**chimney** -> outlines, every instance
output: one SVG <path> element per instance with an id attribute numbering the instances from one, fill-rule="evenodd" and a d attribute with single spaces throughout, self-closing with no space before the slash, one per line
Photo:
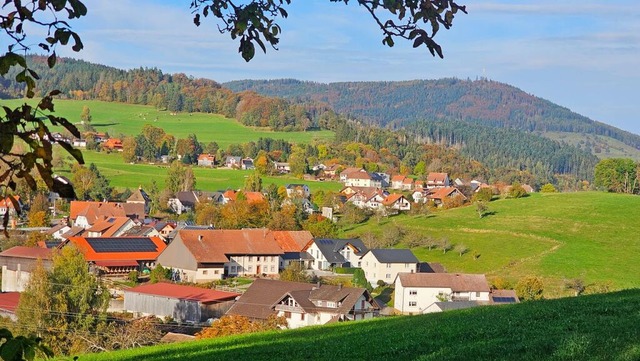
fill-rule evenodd
<path id="1" fill-rule="evenodd" d="M 339 283 L 338 286 L 338 290 L 342 290 L 343 285 L 341 284 L 343 283 Z"/>
<path id="2" fill-rule="evenodd" d="M 198 235 L 198 240 L 201 241 L 203 240 L 203 235 L 199 234 L 201 235 Z"/>

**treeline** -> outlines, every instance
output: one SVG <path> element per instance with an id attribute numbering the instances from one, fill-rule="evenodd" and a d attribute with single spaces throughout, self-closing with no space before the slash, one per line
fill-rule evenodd
<path id="1" fill-rule="evenodd" d="M 372 124 L 399 127 L 420 119 L 457 120 L 494 127 L 514 129 L 526 132 L 545 132 L 550 131 L 584 133 L 608 136 L 640 149 L 640 136 L 627 132 L 606 124 L 594 121 L 551 102 L 526 93 L 519 89 L 503 83 L 482 79 L 473 81 L 448 78 L 436 80 L 423 80 L 388 82 L 349 82 L 325 84 L 299 81 L 290 79 L 263 81 L 246 80 L 230 82 L 222 85 L 236 91 L 252 90 L 268 96 L 277 96 L 302 101 L 317 101 L 326 103 L 338 112 L 355 116 Z"/>
<path id="2" fill-rule="evenodd" d="M 45 57 L 29 56 L 28 63 L 41 77 L 37 84 L 40 97 L 54 89 L 60 90 L 62 95 L 71 99 L 84 100 L 90 99 L 148 105 L 173 112 L 192 112 L 215 113 L 236 119 L 248 126 L 268 127 L 274 130 L 285 131 L 300 131 L 336 127 L 331 122 L 334 118 L 321 115 L 326 109 L 300 104 L 293 104 L 282 99 L 262 96 L 250 91 L 237 93 L 221 87 L 217 82 L 207 79 L 190 77 L 184 74 L 166 74 L 156 68 L 140 68 L 129 70 L 123 70 L 73 59 L 61 58 L 53 69 L 48 68 Z M 0 98 L 18 98 L 24 95 L 24 85 L 11 80 L 15 78 L 15 74 L 9 74 L 6 78 L 0 79 Z"/>
<path id="3" fill-rule="evenodd" d="M 520 132 L 515 132 L 504 129 L 497 129 L 486 126 L 465 124 L 459 121 L 420 121 L 410 125 L 416 138 L 424 142 L 431 142 L 450 145 L 459 146 L 463 155 L 477 159 L 482 159 L 484 165 L 497 172 L 500 168 L 517 169 L 530 172 L 538 178 L 538 183 L 555 183 L 554 178 L 555 174 L 568 174 L 580 179 L 592 179 L 594 168 L 598 161 L 596 157 L 586 151 L 573 147 L 562 145 L 546 138 Z"/>

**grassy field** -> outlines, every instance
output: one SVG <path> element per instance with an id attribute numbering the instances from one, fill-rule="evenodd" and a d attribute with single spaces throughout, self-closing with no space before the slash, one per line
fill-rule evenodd
<path id="1" fill-rule="evenodd" d="M 79 360 L 114 360 L 123 361 L 146 360 L 188 360 L 192 361 L 231 360 L 455 360 L 640 360 L 640 290 L 629 290 L 615 293 L 533 302 L 507 306 L 484 307 L 429 315 L 395 317 L 298 329 L 143 348 L 117 352 L 80 356 Z"/>
<path id="2" fill-rule="evenodd" d="M 134 164 L 124 163 L 120 153 L 110 153 L 90 151 L 82 151 L 86 164 L 94 163 L 102 174 L 106 176 L 114 187 L 135 189 L 140 186 L 148 188 L 154 178 L 161 190 L 164 186 L 168 165 L 160 164 L 155 165 L 145 164 Z M 220 169 L 213 169 L 201 167 L 194 167 L 194 173 L 196 177 L 196 189 L 210 191 L 223 190 L 229 188 L 236 189 L 243 186 L 245 178 L 251 171 Z M 341 188 L 341 184 L 337 182 L 327 182 L 305 181 L 290 176 L 279 176 L 275 177 L 265 176 L 262 181 L 264 186 L 273 183 L 279 186 L 291 183 L 298 183 L 307 184 L 311 191 L 322 190 L 331 190 L 336 191 Z M 66 176 L 71 177 L 68 171 L 58 172 Z"/>
<path id="3" fill-rule="evenodd" d="M 619 141 L 613 138 L 600 135 L 587 134 L 564 132 L 543 132 L 539 134 L 548 138 L 575 146 L 580 146 L 584 147 L 587 142 L 596 145 L 600 148 L 600 152 L 595 151 L 596 147 L 592 146 L 592 153 L 600 159 L 615 158 L 630 158 L 640 162 L 640 150 Z"/>
<path id="4" fill-rule="evenodd" d="M 378 222 L 373 220 L 345 231 L 345 236 L 355 236 L 368 231 L 379 233 L 392 224 L 440 239 L 447 237 L 452 244 L 464 244 L 470 251 L 461 256 L 452 250 L 445 254 L 440 250 L 429 250 L 421 247 L 413 250 L 420 260 L 444 263 L 449 272 L 464 272 L 485 273 L 489 278 L 502 277 L 514 282 L 526 275 L 535 275 L 543 277 L 545 284 L 545 292 L 550 296 L 566 295 L 570 292 L 564 289 L 565 280 L 581 278 L 589 285 L 610 283 L 616 289 L 640 287 L 640 255 L 637 251 L 640 247 L 640 226 L 637 221 L 640 217 L 640 197 L 636 196 L 591 192 L 557 194 L 535 194 L 527 198 L 498 200 L 489 204 L 490 215 L 480 219 L 473 206 L 436 212 L 426 216 L 402 215 Z M 473 258 L 474 253 L 481 255 L 477 260 Z"/>
<path id="5" fill-rule="evenodd" d="M 127 104 L 111 102 L 92 101 L 55 100 L 56 115 L 65 117 L 75 123 L 79 122 L 82 109 L 85 105 L 89 107 L 93 119 L 91 123 L 97 131 L 106 132 L 113 136 L 126 135 L 137 135 L 145 124 L 151 124 L 162 129 L 178 138 L 185 138 L 190 134 L 196 134 L 200 142 L 208 142 L 215 141 L 224 148 L 232 143 L 243 143 L 254 141 L 261 137 L 287 140 L 294 143 L 307 143 L 315 139 L 333 139 L 334 133 L 330 131 L 292 132 L 275 132 L 260 128 L 254 128 L 246 127 L 233 119 L 226 118 L 220 115 L 197 113 L 172 115 L 167 111 L 160 111 L 151 106 Z M 0 100 L 0 105 L 15 107 L 23 104 L 25 100 Z"/>

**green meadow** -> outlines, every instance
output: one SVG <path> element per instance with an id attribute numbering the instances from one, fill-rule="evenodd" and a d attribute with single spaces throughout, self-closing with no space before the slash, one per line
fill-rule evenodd
<path id="1" fill-rule="evenodd" d="M 124 163 L 121 153 L 115 152 L 111 153 L 90 151 L 83 151 L 85 164 L 95 163 L 99 171 L 109 179 L 111 186 L 122 189 L 127 188 L 134 189 L 140 186 L 148 188 L 154 179 L 161 190 L 164 186 L 168 167 L 168 164 L 134 164 Z M 211 191 L 241 188 L 244 184 L 245 179 L 252 171 L 224 169 L 215 169 L 193 166 L 196 179 L 196 189 Z M 298 183 L 307 184 L 312 191 L 321 190 L 331 190 L 336 191 L 341 188 L 341 183 L 335 182 L 305 181 L 294 177 L 282 175 L 284 176 L 262 176 L 263 186 L 273 183 L 279 186 L 291 183 Z M 71 177 L 68 170 L 59 173 L 66 176 Z M 65 152 L 59 148 L 58 151 Z"/>
<path id="2" fill-rule="evenodd" d="M 506 360 L 640 360 L 640 290 L 628 290 L 614 293 L 530 302 L 512 305 L 483 307 L 428 315 L 387 317 L 366 321 L 337 323 L 323 326 L 237 336 L 183 343 L 140 348 L 129 350 L 80 356 L 78 361 L 93 360 L 133 361 L 138 360 L 187 360 L 191 361 L 228 360 L 323 360 Z"/>
<path id="3" fill-rule="evenodd" d="M 111 136 L 128 135 L 138 135 L 145 124 L 150 124 L 163 129 L 177 138 L 185 138 L 190 134 L 196 134 L 200 142 L 206 142 L 216 141 L 221 147 L 225 148 L 232 143 L 245 143 L 251 141 L 256 141 L 261 137 L 266 138 L 283 139 L 295 143 L 308 143 L 316 139 L 332 140 L 335 133 L 326 130 L 303 132 L 277 132 L 262 128 L 247 127 L 234 120 L 220 115 L 199 113 L 179 113 L 173 115 L 168 111 L 160 111 L 151 106 L 97 101 L 55 100 L 55 114 L 66 118 L 73 123 L 79 123 L 83 106 L 89 106 L 92 117 L 92 125 L 98 132 L 108 132 Z M 16 107 L 23 104 L 26 100 L 15 99 L 11 100 L 0 100 L 0 106 Z"/>
<path id="4" fill-rule="evenodd" d="M 479 219 L 474 206 L 434 212 L 426 216 L 401 215 L 380 221 L 373 220 L 346 230 L 344 236 L 356 236 L 368 231 L 379 234 L 387 227 L 394 224 L 408 230 L 414 230 L 437 239 L 447 238 L 452 244 L 464 244 L 469 251 L 461 256 L 453 250 L 446 253 L 440 250 L 421 247 L 413 249 L 419 260 L 442 263 L 449 272 L 485 273 L 490 279 L 499 277 L 515 283 L 524 276 L 535 275 L 544 278 L 546 296 L 554 297 L 571 294 L 565 287 L 566 280 L 580 278 L 589 286 L 610 284 L 612 289 L 640 287 L 640 223 L 640 197 L 636 196 L 595 192 L 535 194 L 525 198 L 497 200 L 489 203 L 489 215 Z"/>

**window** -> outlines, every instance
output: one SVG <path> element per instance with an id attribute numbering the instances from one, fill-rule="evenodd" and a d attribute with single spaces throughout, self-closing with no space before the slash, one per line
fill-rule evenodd
<path id="1" fill-rule="evenodd" d="M 218 275 L 219 274 L 219 270 L 214 270 L 214 274 Z"/>
<path id="2" fill-rule="evenodd" d="M 391 274 L 386 274 L 385 277 L 386 279 L 390 279 L 391 278 Z"/>
<path id="3" fill-rule="evenodd" d="M 476 294 L 475 292 L 476 298 L 480 298 L 480 292 L 476 292 Z"/>
<path id="4" fill-rule="evenodd" d="M 410 301 L 409 303 L 409 307 L 415 307 L 417 306 L 417 302 L 415 301 Z"/>
<path id="5" fill-rule="evenodd" d="M 273 272 L 275 272 L 275 266 L 273 265 L 270 266 L 270 271 Z"/>
<path id="6" fill-rule="evenodd" d="M 334 302 L 327 302 L 327 307 L 335 308 L 336 307 L 336 303 Z"/>
<path id="7" fill-rule="evenodd" d="M 303 313 L 301 314 L 300 315 L 300 320 L 304 321 L 305 319 L 305 314 Z"/>
<path id="8" fill-rule="evenodd" d="M 248 268 L 248 272 L 252 272 L 253 268 L 253 266 L 249 265 Z"/>
<path id="9" fill-rule="evenodd" d="M 291 319 L 291 312 L 285 311 L 284 314 L 285 318 L 289 319 L 290 317 Z"/>
<path id="10" fill-rule="evenodd" d="M 208 270 L 203 270 L 202 273 L 203 275 L 207 275 L 208 274 Z"/>
<path id="11" fill-rule="evenodd" d="M 410 264 L 409 263 L 405 263 L 405 268 L 409 268 L 410 266 Z"/>
<path id="12" fill-rule="evenodd" d="M 252 262 L 253 261 L 253 257 L 252 256 L 248 256 L 248 262 Z"/>
<path id="13" fill-rule="evenodd" d="M 259 256 L 256 257 L 258 262 L 261 261 L 261 257 Z"/>
<path id="14" fill-rule="evenodd" d="M 391 264 L 389 263 L 387 263 L 386 266 L 386 268 L 391 268 Z"/>
<path id="15" fill-rule="evenodd" d="M 409 290 L 409 295 L 417 295 L 417 290 Z"/>
<path id="16" fill-rule="evenodd" d="M 235 274 L 237 271 L 237 266 L 231 266 L 231 271 L 229 271 L 233 274 Z"/>

